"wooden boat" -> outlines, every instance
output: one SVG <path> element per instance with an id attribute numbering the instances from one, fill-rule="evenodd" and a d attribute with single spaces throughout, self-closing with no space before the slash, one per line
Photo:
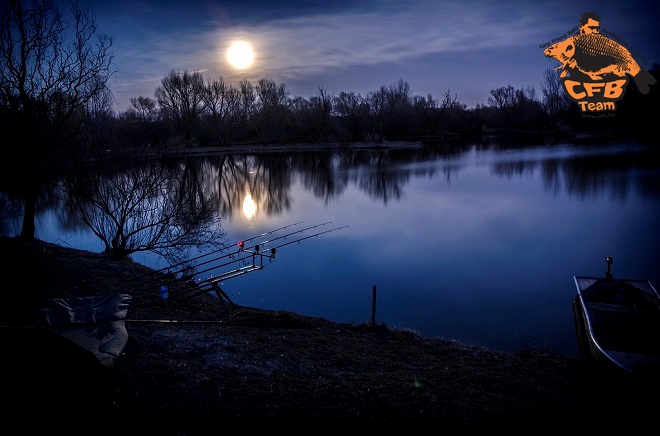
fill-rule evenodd
<path id="1" fill-rule="evenodd" d="M 611 273 L 612 257 L 607 257 L 608 270 L 604 277 L 598 278 L 594 277 L 574 276 L 577 293 L 573 306 L 579 348 L 582 359 L 621 373 L 636 374 L 652 374 L 656 379 L 660 366 L 660 296 L 652 284 L 646 280 L 615 279 Z"/>

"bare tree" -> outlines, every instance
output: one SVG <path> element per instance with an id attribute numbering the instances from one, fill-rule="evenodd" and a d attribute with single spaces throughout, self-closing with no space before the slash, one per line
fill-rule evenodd
<path id="1" fill-rule="evenodd" d="M 389 86 L 387 93 L 387 110 L 385 130 L 386 139 L 397 139 L 406 138 L 416 133 L 419 128 L 419 120 L 415 115 L 412 100 L 413 102 L 412 92 L 408 83 L 400 78 L 396 83 Z"/>
<path id="2" fill-rule="evenodd" d="M 384 142 L 384 131 L 387 114 L 388 90 L 383 84 L 379 90 L 368 93 L 366 99 L 369 106 L 368 131 L 367 130 L 368 139 L 378 142 Z"/>
<path id="3" fill-rule="evenodd" d="M 536 98 L 535 88 L 531 87 L 516 89 L 513 86 L 510 85 L 490 91 L 491 95 L 488 100 L 490 107 L 496 110 L 501 117 L 506 127 L 527 128 L 533 128 L 538 127 L 539 120 L 543 118 L 543 111 L 542 104 Z"/>
<path id="4" fill-rule="evenodd" d="M 319 87 L 319 94 L 315 96 L 311 96 L 309 100 L 299 97 L 290 100 L 289 105 L 295 132 L 295 140 L 300 140 L 304 142 L 320 143 L 327 142 L 331 125 L 332 107 L 333 99 L 324 88 Z"/>
<path id="5" fill-rule="evenodd" d="M 341 92 L 334 99 L 333 105 L 335 113 L 339 121 L 340 138 L 350 142 L 360 141 L 364 139 L 364 124 L 368 118 L 369 110 L 369 105 L 365 101 L 360 94 Z"/>
<path id="6" fill-rule="evenodd" d="M 443 135 L 450 133 L 460 124 L 460 120 L 466 110 L 466 105 L 461 103 L 456 93 L 453 97 L 449 88 L 443 95 L 443 99 L 438 108 L 439 122 L 441 133 Z"/>
<path id="7" fill-rule="evenodd" d="M 167 132 L 161 122 L 160 112 L 156 100 L 148 97 L 140 96 L 139 97 L 130 99 L 131 106 L 123 113 L 119 114 L 120 123 L 119 128 L 125 136 L 121 139 L 122 145 L 136 145 L 140 147 L 148 147 L 160 145 Z"/>
<path id="8" fill-rule="evenodd" d="M 467 109 L 466 105 L 461 103 L 457 95 L 451 96 L 451 92 L 449 89 L 443 94 L 443 99 L 440 105 L 441 109 L 446 111 L 450 111 L 459 112 L 464 111 Z"/>
<path id="9" fill-rule="evenodd" d="M 38 168 L 47 154 L 73 141 L 81 130 L 87 105 L 97 96 L 107 91 L 106 83 L 112 73 L 111 68 L 112 55 L 110 51 L 112 39 L 105 35 L 96 35 L 96 23 L 90 11 L 79 9 L 75 1 L 71 7 L 72 23 L 65 22 L 53 0 L 7 0 L 0 4 L 0 101 L 4 133 L 7 137 L 20 138 L 22 145 L 12 149 L 14 159 L 26 169 L 21 172 L 25 179 L 16 181 L 31 186 L 24 202 L 24 218 L 21 236 L 30 239 L 34 238 L 35 226 L 34 221 Z"/>
<path id="10" fill-rule="evenodd" d="M 438 108 L 438 103 L 430 93 L 425 97 L 416 95 L 412 97 L 412 105 L 415 118 L 419 124 L 419 134 L 423 136 L 435 136 L 439 134 L 440 130 L 440 122 L 442 117 Z"/>
<path id="11" fill-rule="evenodd" d="M 140 251 L 153 251 L 174 264 L 184 260 L 189 248 L 218 247 L 226 242 L 226 235 L 222 228 L 216 199 L 206 190 L 195 169 L 189 166 L 184 168 L 177 165 L 169 167 L 153 161 L 133 166 L 130 170 L 112 172 L 112 166 L 106 168 L 106 173 L 92 172 L 63 179 L 61 183 L 62 190 L 66 192 L 72 212 L 93 231 L 105 245 L 105 252 L 111 258 L 120 259 Z"/>
<path id="12" fill-rule="evenodd" d="M 543 98 L 543 105 L 546 111 L 551 118 L 556 119 L 562 112 L 566 110 L 570 101 L 562 87 L 561 79 L 554 69 L 549 68 L 544 71 L 543 81 L 541 87 Z"/>
<path id="13" fill-rule="evenodd" d="M 162 110 L 166 116 L 174 120 L 181 134 L 183 135 L 186 147 L 191 147 L 193 144 L 193 136 L 201 115 L 204 110 L 204 101 L 205 89 L 204 80 L 202 74 L 198 72 L 190 73 L 186 71 L 182 73 L 172 71 L 160 81 L 162 85 L 155 90 L 155 96 Z"/>
<path id="14" fill-rule="evenodd" d="M 220 77 L 220 79 L 209 81 L 206 86 L 206 92 L 204 96 L 204 100 L 209 122 L 216 137 L 218 142 L 222 145 L 230 145 L 234 134 L 239 125 L 244 121 L 245 115 L 245 111 L 241 104 L 241 95 L 239 90 Z"/>
<path id="15" fill-rule="evenodd" d="M 131 107 L 128 109 L 135 112 L 136 118 L 145 123 L 153 122 L 157 120 L 158 116 L 158 106 L 155 100 L 148 97 L 140 96 L 139 97 L 130 99 Z"/>
<path id="16" fill-rule="evenodd" d="M 488 98 L 488 102 L 490 106 L 501 111 L 514 106 L 516 99 L 514 86 L 508 85 L 508 86 L 495 89 L 490 91 L 491 97 Z"/>
<path id="17" fill-rule="evenodd" d="M 285 84 L 277 85 L 273 80 L 267 79 L 260 79 L 255 89 L 257 98 L 256 102 L 257 106 L 252 118 L 253 125 L 260 139 L 263 144 L 280 143 L 284 142 L 285 138 L 285 129 L 288 118 L 290 114 L 288 108 L 288 93 Z"/>
<path id="18" fill-rule="evenodd" d="M 322 87 L 318 87 L 319 92 L 318 95 L 310 97 L 310 128 L 312 129 L 314 136 L 314 142 L 324 142 L 327 138 L 328 132 L 331 122 L 332 107 L 333 97 Z"/>
<path id="19" fill-rule="evenodd" d="M 339 95 L 334 98 L 334 102 L 333 106 L 335 111 L 338 116 L 344 117 L 360 113 L 359 107 L 363 104 L 363 100 L 360 94 L 356 94 L 352 92 L 349 93 L 345 92 L 340 92 Z"/>
<path id="20" fill-rule="evenodd" d="M 93 153 L 98 153 L 103 150 L 107 150 L 110 146 L 114 113 L 112 108 L 113 98 L 110 90 L 106 88 L 105 91 L 100 92 L 87 102 L 86 107 L 86 116 L 85 123 L 88 139 L 82 144 L 84 148 L 75 150 L 75 147 L 68 147 L 69 154 L 82 152 L 86 154 Z"/>

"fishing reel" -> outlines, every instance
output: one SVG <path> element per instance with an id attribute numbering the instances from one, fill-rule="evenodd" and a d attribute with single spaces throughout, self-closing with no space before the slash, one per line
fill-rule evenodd
<path id="1" fill-rule="evenodd" d="M 267 251 L 271 251 L 269 255 L 262 253 L 260 253 L 261 248 L 259 244 L 256 244 L 253 249 L 254 250 L 253 254 L 257 255 L 266 256 L 270 258 L 271 262 L 274 260 L 276 252 L 276 247 L 271 248 L 270 250 L 265 250 Z M 249 251 L 245 249 L 245 245 L 244 241 L 239 241 L 237 244 L 239 248 L 238 252 L 240 252 L 244 251 L 248 252 Z"/>

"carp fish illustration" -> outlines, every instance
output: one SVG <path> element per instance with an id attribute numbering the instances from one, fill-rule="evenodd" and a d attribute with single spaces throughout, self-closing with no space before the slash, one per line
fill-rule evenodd
<path id="1" fill-rule="evenodd" d="M 560 76 L 565 77 L 569 69 L 586 75 L 593 80 L 603 80 L 603 75 L 612 74 L 619 77 L 631 76 L 642 94 L 648 94 L 650 85 L 656 84 L 656 79 L 638 64 L 627 49 L 606 36 L 599 33 L 576 34 L 551 46 L 544 50 L 545 56 L 558 60 L 561 64 L 555 70 L 562 70 Z"/>

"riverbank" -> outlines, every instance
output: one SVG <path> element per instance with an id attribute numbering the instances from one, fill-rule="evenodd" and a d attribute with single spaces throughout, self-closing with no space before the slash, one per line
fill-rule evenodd
<path id="1" fill-rule="evenodd" d="M 216 298 L 205 295 L 178 303 L 163 301 L 156 286 L 138 287 L 135 280 L 151 270 L 131 261 L 110 261 L 101 255 L 39 241 L 26 242 L 18 238 L 0 238 L 0 251 L 3 255 L 2 274 L 8 280 L 0 317 L 4 325 L 18 322 L 21 306 L 48 298 L 64 298 L 125 293 L 133 297 L 127 316 L 128 343 L 115 365 L 111 400 L 91 406 L 93 413 L 81 414 L 81 399 L 51 392 L 54 407 L 65 399 L 67 413 L 49 424 L 49 429 L 71 430 L 79 420 L 102 420 L 109 434 L 121 431 L 181 435 L 217 434 L 226 430 L 258 430 L 266 433 L 357 430 L 385 431 L 397 433 L 441 431 L 448 432 L 504 430 L 518 434 L 543 434 L 570 429 L 612 429 L 621 425 L 633 431 L 654 423 L 653 403 L 644 403 L 642 387 L 623 381 L 602 378 L 581 362 L 538 349 L 526 349 L 513 353 L 468 346 L 448 338 L 425 338 L 410 330 L 393 330 L 384 325 L 336 323 L 293 313 L 240 307 L 228 311 Z M 55 356 L 43 356 L 43 370 L 48 368 Z M 16 416 L 4 416 L 3 425 L 15 424 Z M 3 374 L 3 380 L 31 375 Z M 44 412 L 30 410 L 30 417 Z M 33 421 L 21 421 L 24 427 Z"/>

